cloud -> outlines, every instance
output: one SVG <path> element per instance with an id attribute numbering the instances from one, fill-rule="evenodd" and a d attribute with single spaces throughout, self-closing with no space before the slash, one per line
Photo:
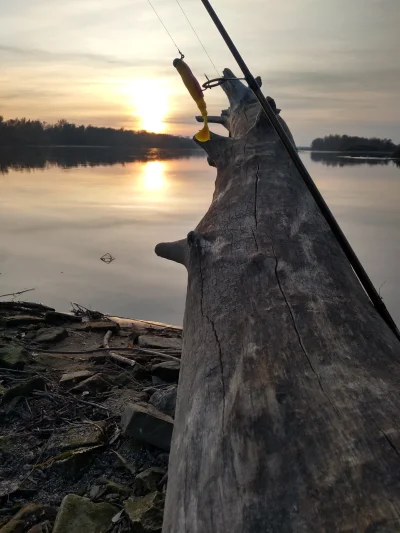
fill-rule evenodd
<path id="1" fill-rule="evenodd" d="M 130 59 L 124 59 L 116 57 L 98 54 L 81 52 L 67 52 L 58 51 L 54 52 L 32 48 L 25 48 L 0 44 L 0 53 L 14 55 L 31 60 L 32 58 L 38 61 L 65 62 L 92 63 L 109 66 L 129 67 L 133 68 L 139 66 L 148 65 L 148 61 L 137 57 Z"/>
<path id="2" fill-rule="evenodd" d="M 400 90 L 400 72 L 390 68 L 373 67 L 368 69 L 361 66 L 357 69 L 346 69 L 334 71 L 331 69 L 325 69 L 317 71 L 293 71 L 277 72 L 263 76 L 264 80 L 277 86 L 295 88 L 299 92 L 306 88 L 315 92 L 322 92 L 329 94 L 339 91 L 387 91 L 394 92 Z"/>

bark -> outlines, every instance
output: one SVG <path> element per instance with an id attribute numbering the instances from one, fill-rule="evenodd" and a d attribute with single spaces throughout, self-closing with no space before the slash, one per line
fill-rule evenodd
<path id="1" fill-rule="evenodd" d="M 340 247 L 277 136 L 250 91 L 239 80 L 222 84 L 230 103 L 229 113 L 223 113 L 231 138 L 212 135 L 210 142 L 201 144 L 218 170 L 212 204 L 195 230 L 177 244 L 159 245 L 156 253 L 186 265 L 188 276 L 182 359 L 170 465 L 163 533 L 270 533 L 400 532 L 400 482 L 399 383 L 400 343 L 371 304 Z M 225 78 L 234 76 L 228 69 L 224 71 Z"/>

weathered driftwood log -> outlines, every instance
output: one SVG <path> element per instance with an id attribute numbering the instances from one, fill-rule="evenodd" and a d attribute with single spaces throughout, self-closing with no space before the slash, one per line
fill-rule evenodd
<path id="1" fill-rule="evenodd" d="M 163 533 L 323 533 L 400 532 L 400 401 L 399 397 L 400 343 L 373 307 L 295 167 L 251 92 L 239 80 L 222 85 L 231 105 L 225 121 L 232 138 L 214 136 L 202 146 L 218 169 L 212 205 L 195 230 L 182 241 L 157 245 L 156 254 L 186 265 L 188 278 L 182 359 Z M 233 74 L 226 69 L 225 78 Z"/>

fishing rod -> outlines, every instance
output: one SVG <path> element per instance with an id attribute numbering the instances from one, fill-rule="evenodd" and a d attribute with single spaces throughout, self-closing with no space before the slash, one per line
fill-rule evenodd
<path id="1" fill-rule="evenodd" d="M 208 0 L 201 0 L 208 13 L 216 26 L 241 70 L 247 83 L 259 102 L 262 108 L 285 147 L 289 155 L 294 163 L 307 187 L 336 238 L 350 263 L 360 282 L 374 306 L 383 319 L 400 341 L 400 333 L 394 321 L 357 256 L 329 208 L 312 178 L 302 161 L 297 151 L 284 130 L 275 113 L 262 92 L 259 86 L 210 3 Z"/>

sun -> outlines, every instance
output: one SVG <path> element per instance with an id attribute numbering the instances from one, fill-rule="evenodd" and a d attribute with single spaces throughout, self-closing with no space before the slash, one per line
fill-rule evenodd
<path id="1" fill-rule="evenodd" d="M 135 81 L 132 86 L 132 96 L 134 111 L 135 115 L 139 117 L 141 129 L 151 132 L 160 133 L 164 131 L 166 127 L 164 120 L 168 110 L 168 92 L 166 87 L 162 80 L 150 79 L 141 79 Z"/>

